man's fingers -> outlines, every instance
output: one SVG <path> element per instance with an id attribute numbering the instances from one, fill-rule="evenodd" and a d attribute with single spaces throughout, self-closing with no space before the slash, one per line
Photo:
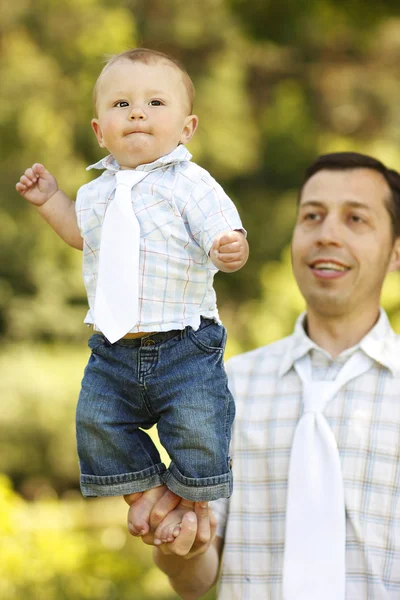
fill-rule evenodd
<path id="1" fill-rule="evenodd" d="M 151 512 L 150 517 L 150 525 L 153 530 L 157 528 L 162 521 L 180 502 L 181 498 L 172 492 L 168 488 L 158 502 L 154 506 Z"/>
<path id="2" fill-rule="evenodd" d="M 175 555 L 190 558 L 206 551 L 215 536 L 217 522 L 215 517 L 207 502 L 197 502 L 194 507 L 194 512 L 190 511 L 183 516 L 180 528 L 179 533 L 174 541 L 169 543 L 156 544 L 162 553 L 169 555 Z M 146 537 L 142 540 L 147 542 Z"/>
<path id="3" fill-rule="evenodd" d="M 195 512 L 188 512 L 183 516 L 180 533 L 174 542 L 161 545 L 159 547 L 162 552 L 166 554 L 174 554 L 180 556 L 186 556 L 190 551 L 196 539 L 197 531 L 197 518 Z"/>
<path id="4" fill-rule="evenodd" d="M 196 502 L 195 505 L 195 510 L 197 518 L 197 531 L 196 542 L 203 544 L 209 542 L 210 538 L 210 522 L 209 515 L 210 513 L 207 502 Z"/>

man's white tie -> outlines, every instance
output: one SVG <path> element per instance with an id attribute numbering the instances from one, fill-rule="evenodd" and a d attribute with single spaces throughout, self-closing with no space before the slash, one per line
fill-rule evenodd
<path id="1" fill-rule="evenodd" d="M 134 327 L 138 320 L 139 255 L 140 245 L 140 227 L 132 206 L 131 197 L 132 188 L 149 174 L 149 171 L 120 170 L 116 174 L 116 189 L 114 198 L 110 203 L 106 211 L 102 227 L 96 294 L 94 308 L 95 325 L 112 344 L 120 339 Z"/>
<path id="2" fill-rule="evenodd" d="M 347 382 L 367 371 L 373 361 L 359 350 L 345 364 L 334 381 L 312 381 L 310 354 L 295 362 L 295 368 L 303 384 L 303 402 L 304 412 L 297 425 L 292 446 L 289 469 L 283 577 L 283 600 L 345 600 L 345 547 L 346 541 L 344 492 L 340 458 L 335 437 L 325 417 L 322 413 L 328 403 Z"/>

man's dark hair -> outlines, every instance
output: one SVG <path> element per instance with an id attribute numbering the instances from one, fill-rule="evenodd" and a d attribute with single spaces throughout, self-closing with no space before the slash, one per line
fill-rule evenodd
<path id="1" fill-rule="evenodd" d="M 313 175 L 322 170 L 347 170 L 363 168 L 375 170 L 383 176 L 391 191 L 391 195 L 388 199 L 387 208 L 391 218 L 393 235 L 394 238 L 400 237 L 400 175 L 397 171 L 387 168 L 381 161 L 369 156 L 354 152 L 337 152 L 319 156 L 305 171 L 304 179 L 299 194 L 299 200 L 305 184 Z"/>

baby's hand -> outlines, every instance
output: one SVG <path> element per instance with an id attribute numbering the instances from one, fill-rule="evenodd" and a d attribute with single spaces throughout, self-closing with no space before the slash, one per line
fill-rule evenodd
<path id="1" fill-rule="evenodd" d="M 244 235 L 239 231 L 231 231 L 227 232 L 223 232 L 215 237 L 210 253 L 210 257 L 215 266 L 219 269 L 225 272 L 233 272 L 239 270 L 247 261 L 249 253 L 249 249 L 247 241 Z"/>
<path id="2" fill-rule="evenodd" d="M 32 167 L 27 169 L 16 185 L 16 190 L 31 203 L 37 206 L 41 206 L 47 202 L 58 190 L 58 185 L 54 176 L 44 168 L 43 164 L 35 163 Z"/>

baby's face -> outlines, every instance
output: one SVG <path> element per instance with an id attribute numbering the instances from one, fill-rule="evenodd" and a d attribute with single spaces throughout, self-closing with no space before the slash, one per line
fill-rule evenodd
<path id="1" fill-rule="evenodd" d="M 190 114 L 189 99 L 181 72 L 174 66 L 166 62 L 148 64 L 122 59 L 112 65 L 102 74 L 98 83 L 97 106 L 98 117 L 92 120 L 92 126 L 100 146 L 106 148 L 117 160 L 121 168 L 132 169 L 142 164 L 149 163 L 169 153 L 180 143 L 188 143 L 197 126 L 197 117 Z"/>

